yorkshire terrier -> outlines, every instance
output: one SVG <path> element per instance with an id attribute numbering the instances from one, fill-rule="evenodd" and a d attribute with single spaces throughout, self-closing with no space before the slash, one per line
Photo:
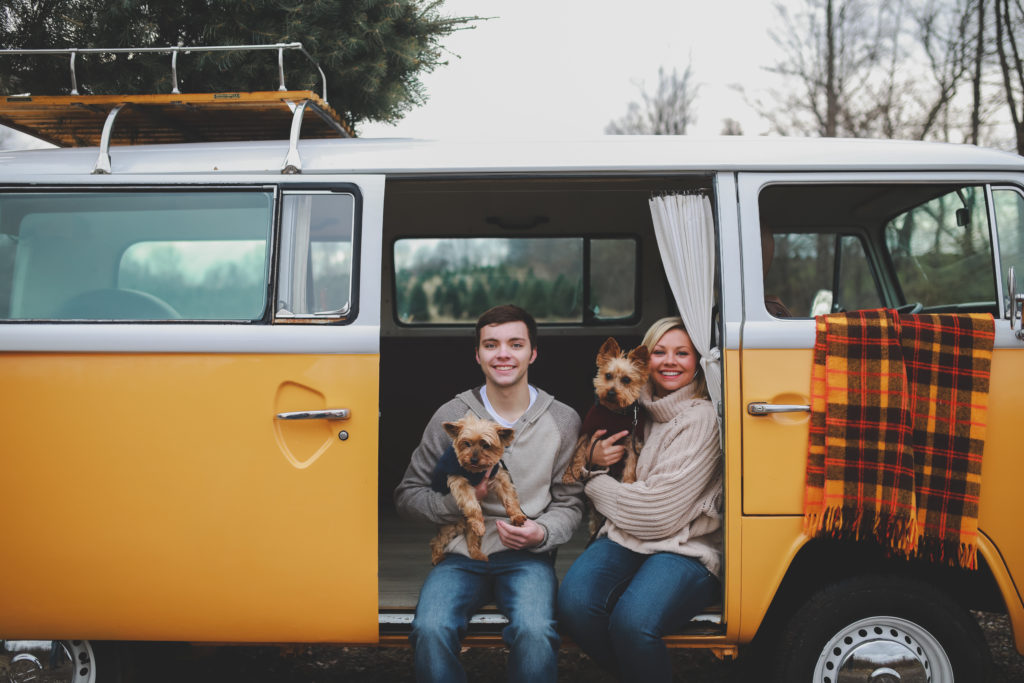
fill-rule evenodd
<path id="1" fill-rule="evenodd" d="M 514 430 L 499 425 L 492 421 L 478 418 L 470 411 L 459 421 L 442 423 L 453 442 L 439 459 L 432 476 L 432 489 L 444 493 L 451 492 L 465 517 L 462 521 L 441 526 L 430 545 L 433 565 L 438 564 L 443 558 L 447 544 L 460 533 L 465 533 L 469 554 L 474 560 L 488 561 L 488 556 L 481 551 L 481 540 L 486 530 L 482 510 L 474 489 L 492 470 L 496 470 L 487 487 L 496 491 L 513 526 L 522 526 L 527 518 L 521 508 L 517 493 L 507 468 L 501 458 L 514 437 Z"/>
<path id="2" fill-rule="evenodd" d="M 622 460 L 610 467 L 608 473 L 625 483 L 635 482 L 637 461 L 643 438 L 643 414 L 637 401 L 649 375 L 648 363 L 649 355 L 646 346 L 638 346 L 625 355 L 614 338 L 608 338 L 600 348 L 596 359 L 597 371 L 593 381 L 596 400 L 584 419 L 572 460 L 563 477 L 563 483 L 567 484 L 579 481 L 584 467 L 590 470 L 593 445 L 592 436 L 597 430 L 604 429 L 606 438 L 622 431 L 630 431 L 624 442 L 626 451 Z M 590 504 L 590 529 L 593 536 L 604 521 Z"/>

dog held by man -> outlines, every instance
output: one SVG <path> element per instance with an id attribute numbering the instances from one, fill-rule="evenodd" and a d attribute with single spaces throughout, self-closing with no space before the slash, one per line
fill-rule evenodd
<path id="1" fill-rule="evenodd" d="M 485 523 L 480 547 L 488 562 L 472 558 L 465 534 L 456 534 L 448 541 L 441 560 L 432 569 L 420 591 L 411 637 L 417 681 L 465 681 L 465 672 L 460 661 L 461 639 L 473 614 L 490 601 L 510 620 L 502 635 L 509 648 L 508 677 L 510 681 L 553 682 L 557 679 L 557 651 L 561 640 L 555 628 L 555 598 L 557 586 L 553 550 L 570 539 L 583 514 L 582 485 L 562 483 L 561 477 L 570 461 L 579 431 L 580 419 L 574 410 L 528 382 L 528 371 L 537 356 L 537 326 L 531 314 L 514 305 L 502 305 L 486 311 L 476 323 L 475 358 L 484 375 L 484 385 L 463 392 L 440 407 L 429 422 L 394 495 L 399 515 L 444 526 L 465 519 L 454 495 L 434 490 L 431 485 L 434 468 L 451 441 L 442 424 L 456 421 L 469 412 L 515 431 L 515 437 L 502 456 L 516 488 L 525 519 L 520 527 L 506 520 L 507 511 L 487 477 L 474 488 Z"/>
<path id="2" fill-rule="evenodd" d="M 441 526 L 431 543 L 432 562 L 435 566 L 442 560 L 448 543 L 458 534 L 465 534 L 469 555 L 475 560 L 488 561 L 488 556 L 481 551 L 481 542 L 485 529 L 483 514 L 475 489 L 486 476 L 502 502 L 513 526 L 522 526 L 526 519 L 522 511 L 513 482 L 501 457 L 514 438 L 514 430 L 500 425 L 493 421 L 478 418 L 470 411 L 460 420 L 442 424 L 452 440 L 452 446 L 443 453 L 435 468 L 432 479 L 432 488 L 437 492 L 453 494 L 466 519 Z"/>

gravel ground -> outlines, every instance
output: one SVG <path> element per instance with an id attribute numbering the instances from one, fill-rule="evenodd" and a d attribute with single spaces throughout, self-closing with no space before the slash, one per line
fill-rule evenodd
<path id="1" fill-rule="evenodd" d="M 249 683 L 329 683 L 412 682 L 412 652 L 406 648 L 370 648 L 327 646 L 306 646 L 285 650 L 261 647 L 189 648 L 180 650 L 155 647 L 137 652 L 136 679 L 148 683 L 191 681 L 195 683 L 242 681 Z M 706 650 L 674 650 L 673 655 L 674 679 L 691 683 L 730 683 L 757 679 L 756 675 L 744 675 L 744 662 L 721 662 Z M 1006 616 L 986 613 L 975 613 L 986 635 L 995 665 L 994 683 L 1024 683 L 1024 658 L 1016 652 Z M 487 683 L 504 681 L 506 651 L 499 649 L 472 648 L 462 655 L 471 681 Z M 613 681 L 576 649 L 565 649 L 559 655 L 559 680 L 574 683 L 599 683 Z"/>

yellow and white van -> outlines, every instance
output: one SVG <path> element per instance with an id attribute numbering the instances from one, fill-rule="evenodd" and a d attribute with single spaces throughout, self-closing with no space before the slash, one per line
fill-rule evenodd
<path id="1" fill-rule="evenodd" d="M 617 137 L 587 142 L 501 143 L 357 139 L 171 144 L 0 153 L 0 515 L 4 521 L 0 579 L 0 632 L 9 662 L 21 648 L 41 667 L 63 668 L 65 681 L 102 681 L 128 641 L 404 643 L 420 584 L 429 567 L 429 530 L 398 519 L 390 496 L 435 406 L 481 379 L 472 358 L 472 321 L 488 305 L 511 300 L 532 310 L 542 326 L 532 381 L 582 411 L 591 403 L 593 355 L 609 335 L 632 347 L 652 321 L 677 310 L 652 227 L 650 197 L 695 192 L 709 197 L 714 225 L 713 334 L 721 350 L 725 555 L 723 603 L 668 641 L 731 656 L 759 635 L 781 680 L 835 681 L 840 671 L 892 669 L 907 680 L 972 680 L 987 657 L 969 608 L 1006 612 L 1024 654 L 1024 495 L 1019 407 L 1024 405 L 1024 343 L 1020 335 L 1020 292 L 1009 273 L 1024 277 L 1024 159 L 974 147 L 902 142 L 731 138 L 717 140 Z M 815 313 L 882 307 L 992 313 L 996 323 L 980 510 L 979 568 L 972 572 L 889 558 L 869 544 L 811 540 L 801 526 Z M 502 617 L 488 612 L 473 620 L 470 643 L 498 644 Z M 562 572 L 585 543 L 583 531 L 557 558 Z M 764 296 L 781 298 L 792 317 L 770 315 Z M 772 265 L 764 274 L 762 231 L 775 242 Z"/>

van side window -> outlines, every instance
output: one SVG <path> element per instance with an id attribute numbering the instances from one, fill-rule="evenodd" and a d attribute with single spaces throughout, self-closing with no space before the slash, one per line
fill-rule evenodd
<path id="1" fill-rule="evenodd" d="M 855 310 L 882 306 L 881 298 L 870 267 L 862 239 L 858 235 L 823 233 L 798 233 L 777 232 L 763 234 L 762 239 L 774 239 L 774 256 L 765 277 L 765 294 L 777 297 L 789 310 L 794 317 L 810 317 L 841 310 Z"/>
<path id="2" fill-rule="evenodd" d="M 255 319 L 263 316 L 267 246 L 265 240 L 164 240 L 139 242 L 125 249 L 118 271 L 118 288 L 147 292 L 171 304 L 180 317 L 200 320 Z"/>
<path id="3" fill-rule="evenodd" d="M 356 199 L 353 194 L 345 192 L 286 192 L 283 197 L 279 284 L 276 309 L 277 319 L 339 320 L 349 318 L 353 314 L 354 250 Z"/>
<path id="4" fill-rule="evenodd" d="M 409 238 L 397 240 L 394 245 L 394 264 L 397 320 L 404 324 L 469 324 L 490 307 L 503 303 L 514 303 L 528 309 L 540 323 L 576 323 L 631 319 L 636 312 L 637 245 L 635 239 L 595 239 L 572 237 L 530 238 L 458 237 L 454 238 Z"/>
<path id="5" fill-rule="evenodd" d="M 865 183 L 861 184 L 771 185 L 760 191 L 759 202 L 762 233 L 769 232 L 774 238 L 774 256 L 765 278 L 765 294 L 779 297 L 795 317 L 808 317 L 826 313 L 887 307 L 909 312 L 996 312 L 996 284 L 985 186 L 929 183 L 911 184 Z M 1018 225 L 1020 195 L 1004 199 L 1009 224 Z M 1021 237 L 1008 226 L 1008 241 L 1019 253 Z"/>
<path id="6" fill-rule="evenodd" d="M 590 254 L 589 267 L 589 310 L 597 320 L 619 320 L 632 318 L 636 311 L 637 255 L 634 239 L 589 239 Z"/>
<path id="7" fill-rule="evenodd" d="M 885 225 L 885 243 L 898 276 L 903 300 L 907 305 L 920 303 L 924 308 L 964 304 L 992 305 L 996 298 L 988 217 L 986 209 L 984 188 L 968 186 L 942 193 L 897 215 Z"/>
<path id="8" fill-rule="evenodd" d="M 99 321 L 120 320 L 201 320 L 252 321 L 264 317 L 268 279 L 268 260 L 273 210 L 273 193 L 264 190 L 230 191 L 116 191 L 8 193 L 0 196 L 0 319 Z"/>

